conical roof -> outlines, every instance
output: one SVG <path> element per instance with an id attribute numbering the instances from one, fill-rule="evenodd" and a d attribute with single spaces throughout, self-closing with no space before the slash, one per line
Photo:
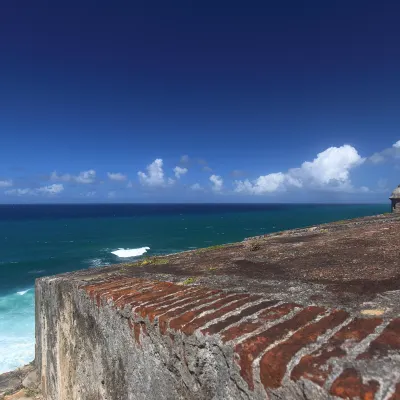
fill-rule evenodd
<path id="1" fill-rule="evenodd" d="M 390 197 L 392 199 L 400 199 L 400 184 L 392 193 Z"/>

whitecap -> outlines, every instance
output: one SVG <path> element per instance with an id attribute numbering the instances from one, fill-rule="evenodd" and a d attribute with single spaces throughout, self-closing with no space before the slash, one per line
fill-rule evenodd
<path id="1" fill-rule="evenodd" d="M 17 293 L 18 295 L 22 296 L 26 294 L 30 289 L 26 289 L 28 290 L 18 291 Z"/>
<path id="2" fill-rule="evenodd" d="M 151 250 L 150 249 L 149 247 L 140 247 L 142 248 L 131 249 L 127 249 L 119 248 L 118 250 L 110 252 L 120 258 L 122 258 L 135 257 L 140 256 L 147 252 L 147 250 Z"/>
<path id="3" fill-rule="evenodd" d="M 96 259 L 92 259 L 88 260 L 88 263 L 91 265 L 88 267 L 93 268 L 100 267 L 110 265 L 110 263 L 106 261 L 102 261 L 104 260 L 100 258 L 94 258 Z"/>

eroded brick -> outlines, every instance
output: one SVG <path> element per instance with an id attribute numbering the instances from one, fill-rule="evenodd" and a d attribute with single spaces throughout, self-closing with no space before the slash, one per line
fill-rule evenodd
<path id="1" fill-rule="evenodd" d="M 370 359 L 374 357 L 385 357 L 392 351 L 398 352 L 400 349 L 400 318 L 396 318 L 388 324 L 388 325 L 383 331 L 376 339 L 371 342 L 366 352 L 358 356 L 358 359 Z"/>
<path id="2" fill-rule="evenodd" d="M 390 400 L 400 400 L 400 383 L 397 383 L 396 388 L 395 386 L 395 390 L 394 392 L 389 399 Z"/>
<path id="3" fill-rule="evenodd" d="M 208 299 L 218 293 L 218 291 L 204 290 L 204 289 L 193 293 L 185 294 L 179 301 L 179 297 L 167 302 L 162 302 L 159 306 L 155 307 L 149 307 L 143 306 L 140 314 L 144 317 L 148 317 L 152 323 L 156 317 L 165 313 L 170 309 L 186 305 L 193 304 L 197 301 L 201 299 Z M 195 307 L 195 305 L 192 306 Z"/>
<path id="4" fill-rule="evenodd" d="M 253 373 L 252 364 L 255 359 L 267 349 L 270 345 L 286 336 L 289 332 L 297 330 L 306 324 L 312 321 L 319 315 L 323 314 L 327 310 L 320 307 L 312 306 L 304 309 L 288 320 L 277 324 L 266 330 L 258 334 L 247 339 L 235 347 L 235 350 L 239 357 L 239 363 L 241 371 L 241 375 L 248 384 L 250 389 L 254 390 Z"/>
<path id="5" fill-rule="evenodd" d="M 177 317 L 178 317 L 187 312 L 193 312 L 194 307 L 195 308 L 215 301 L 219 298 L 225 298 L 228 296 L 224 293 L 221 293 L 214 297 L 206 296 L 195 303 L 188 304 L 188 305 L 177 308 L 167 312 L 165 312 L 159 316 L 159 328 L 161 333 L 165 335 L 166 329 L 167 331 L 169 321 Z"/>
<path id="6" fill-rule="evenodd" d="M 183 327 L 182 331 L 188 335 L 192 334 L 195 330 L 209 322 L 217 318 L 219 318 L 236 309 L 252 301 L 260 300 L 260 296 L 248 296 L 244 298 L 236 301 L 211 313 L 205 315 L 201 317 L 196 318 Z"/>
<path id="7" fill-rule="evenodd" d="M 218 333 L 227 327 L 239 321 L 244 318 L 248 317 L 256 313 L 265 308 L 270 307 L 278 303 L 278 301 L 271 300 L 273 301 L 264 301 L 257 304 L 249 307 L 240 311 L 240 313 L 231 316 L 223 320 L 213 324 L 208 327 L 208 328 L 201 331 L 204 335 L 209 335 Z"/>
<path id="8" fill-rule="evenodd" d="M 292 371 L 291 378 L 296 381 L 303 377 L 316 383 L 322 387 L 332 371 L 332 366 L 328 361 L 334 358 L 342 358 L 347 354 L 346 350 L 353 347 L 369 335 L 373 333 L 377 326 L 382 323 L 382 319 L 378 318 L 356 318 L 347 325 L 334 334 L 326 344 L 315 352 L 304 356 Z"/>
<path id="9" fill-rule="evenodd" d="M 198 309 L 188 311 L 180 316 L 170 320 L 169 327 L 176 330 L 181 330 L 184 325 L 193 320 L 196 316 L 203 312 L 214 310 L 216 310 L 228 303 L 232 302 L 236 300 L 244 299 L 248 299 L 250 296 L 247 294 L 232 294 L 228 295 L 225 295 L 219 300 L 212 303 L 213 304 L 206 305 Z"/>
<path id="10" fill-rule="evenodd" d="M 140 336 L 141 324 L 137 322 L 133 322 L 133 321 L 129 319 L 128 322 L 130 328 L 133 332 L 135 340 L 139 345 L 140 343 Z"/>
<path id="11" fill-rule="evenodd" d="M 292 303 L 286 303 L 275 307 L 271 307 L 260 313 L 255 321 L 245 321 L 224 331 L 221 337 L 224 342 L 236 339 L 246 334 L 250 333 L 263 326 L 265 323 L 274 321 L 279 319 L 285 316 L 300 306 L 296 304 Z"/>
<path id="12" fill-rule="evenodd" d="M 348 399 L 375 400 L 375 395 L 379 388 L 379 383 L 374 380 L 364 383 L 362 377 L 354 368 L 349 368 L 342 372 L 342 373 L 333 383 L 330 390 L 330 394 L 341 398 Z"/>
<path id="13" fill-rule="evenodd" d="M 152 288 L 143 292 L 136 292 L 131 295 L 123 296 L 119 300 L 115 301 L 115 306 L 123 308 L 127 305 L 134 307 L 133 306 L 141 305 L 145 302 L 155 300 L 159 298 L 168 294 L 174 293 L 176 290 L 176 285 L 169 284 L 163 283 L 157 284 Z"/>
<path id="14" fill-rule="evenodd" d="M 265 388 L 277 388 L 281 386 L 281 383 L 287 369 L 287 365 L 295 354 L 304 347 L 315 342 L 320 336 L 344 322 L 350 316 L 347 312 L 340 310 L 336 310 L 327 316 L 322 318 L 318 321 L 310 324 L 302 328 L 297 331 L 285 341 L 277 345 L 262 356 L 260 363 L 260 378 Z"/>

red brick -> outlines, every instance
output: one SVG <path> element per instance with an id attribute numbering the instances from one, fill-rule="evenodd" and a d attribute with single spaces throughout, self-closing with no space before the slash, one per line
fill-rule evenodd
<path id="1" fill-rule="evenodd" d="M 250 316 L 267 307 L 270 307 L 277 304 L 279 301 L 264 301 L 258 304 L 249 307 L 245 309 L 240 311 L 240 313 L 231 316 L 223 320 L 209 326 L 208 328 L 201 331 L 204 335 L 209 335 L 218 333 L 227 327 L 241 320 L 242 319 Z"/>
<path id="2" fill-rule="evenodd" d="M 103 291 L 107 291 L 114 288 L 118 288 L 130 283 L 133 282 L 137 283 L 137 279 L 127 278 L 123 278 L 121 279 L 117 279 L 107 280 L 101 283 L 92 284 L 84 286 L 83 285 L 83 289 L 92 297 L 94 296 L 94 293 L 102 292 Z"/>
<path id="3" fill-rule="evenodd" d="M 122 308 L 126 305 L 132 305 L 130 306 L 139 305 L 147 301 L 155 300 L 160 297 L 173 293 L 176 291 L 175 285 L 171 286 L 171 284 L 160 283 L 155 285 L 152 289 L 147 290 L 143 292 L 138 292 L 133 294 L 129 296 L 123 297 L 116 301 L 115 300 L 115 305 Z"/>
<path id="4" fill-rule="evenodd" d="M 143 317 L 148 317 L 152 323 L 156 317 L 165 313 L 168 312 L 168 309 L 173 309 L 177 307 L 192 304 L 201 299 L 209 298 L 214 295 L 218 293 L 218 291 L 203 290 L 194 293 L 190 293 L 184 296 L 181 300 L 177 299 L 172 300 L 168 302 L 161 303 L 158 307 L 149 307 L 143 306 L 140 312 Z M 136 308 L 135 312 L 139 312 Z M 195 305 L 192 306 L 195 307 Z"/>
<path id="5" fill-rule="evenodd" d="M 172 319 L 177 317 L 189 311 L 191 311 L 196 307 L 216 301 L 219 298 L 224 298 L 228 296 L 224 293 L 220 293 L 220 294 L 213 298 L 206 296 L 200 300 L 195 303 L 191 303 L 185 306 L 181 307 L 177 309 L 174 309 L 159 316 L 159 328 L 161 333 L 164 335 L 168 327 L 168 322 Z"/>
<path id="6" fill-rule="evenodd" d="M 400 317 L 390 322 L 388 325 L 378 337 L 370 343 L 369 347 L 366 352 L 358 356 L 358 359 L 371 359 L 374 357 L 383 357 L 387 356 L 391 351 L 399 353 L 400 347 Z"/>
<path id="7" fill-rule="evenodd" d="M 250 389 L 254 389 L 252 365 L 253 361 L 271 345 L 276 341 L 282 339 L 291 331 L 296 330 L 315 319 L 319 315 L 320 315 L 326 311 L 324 308 L 311 306 L 304 309 L 290 319 L 273 326 L 270 328 L 258 334 L 247 339 L 234 348 L 240 359 L 239 363 L 241 370 L 241 375 L 248 384 Z"/>
<path id="8" fill-rule="evenodd" d="M 265 388 L 276 388 L 280 387 L 283 378 L 286 372 L 288 364 L 294 355 L 305 346 L 316 342 L 318 338 L 329 330 L 344 322 L 350 316 L 347 312 L 340 310 L 335 310 L 329 315 L 296 331 L 293 335 L 283 342 L 277 345 L 262 356 L 260 363 L 260 378 Z"/>
<path id="9" fill-rule="evenodd" d="M 231 304 L 213 312 L 205 315 L 201 317 L 196 318 L 183 327 L 182 331 L 188 335 L 193 334 L 195 330 L 209 322 L 217 318 L 219 318 L 228 313 L 250 302 L 255 301 L 260 299 L 260 296 L 248 296 L 248 297 L 238 300 Z"/>
<path id="10" fill-rule="evenodd" d="M 389 400 L 400 400 L 400 383 L 397 383 L 396 388 L 395 386 L 395 390 L 391 397 L 390 396 Z"/>
<path id="11" fill-rule="evenodd" d="M 207 311 L 216 310 L 221 307 L 235 300 L 239 300 L 244 298 L 248 299 L 250 295 L 246 294 L 232 294 L 230 295 L 225 295 L 222 299 L 210 304 L 195 310 L 191 310 L 175 318 L 170 320 L 169 327 L 176 330 L 181 330 L 183 326 L 194 319 L 196 315 L 198 315 L 203 312 Z"/>
<path id="12" fill-rule="evenodd" d="M 129 325 L 134 334 L 135 341 L 139 344 L 140 344 L 140 330 L 141 326 L 140 323 L 134 322 L 133 321 L 129 319 L 128 322 Z"/>
<path id="13" fill-rule="evenodd" d="M 135 310 L 135 312 L 145 317 L 150 311 L 164 307 L 172 304 L 183 298 L 184 299 L 190 298 L 191 295 L 193 295 L 193 292 L 185 290 L 187 291 L 180 291 L 158 298 L 153 301 L 137 307 Z"/>
<path id="14" fill-rule="evenodd" d="M 353 368 L 349 368 L 342 372 L 342 373 L 334 382 L 330 390 L 330 394 L 341 398 L 348 399 L 375 400 L 375 395 L 379 388 L 379 382 L 372 380 L 367 383 L 363 383 L 363 381 L 359 373 Z"/>
<path id="15" fill-rule="evenodd" d="M 269 308 L 264 311 L 260 313 L 257 320 L 253 322 L 246 321 L 238 325 L 225 330 L 221 336 L 222 340 L 225 342 L 236 339 L 248 333 L 250 333 L 263 326 L 267 322 L 275 321 L 283 317 L 291 312 L 300 306 L 296 304 L 292 303 L 287 303 L 274 307 Z"/>
<path id="16" fill-rule="evenodd" d="M 369 335 L 373 333 L 377 326 L 382 323 L 382 319 L 378 318 L 356 318 L 332 336 L 328 342 L 319 350 L 311 354 L 304 356 L 292 371 L 291 378 L 296 381 L 303 377 L 316 383 L 322 387 L 332 371 L 332 366 L 327 362 L 333 358 L 343 358 L 347 353 L 345 348 L 353 347 L 364 339 Z"/>
<path id="17" fill-rule="evenodd" d="M 146 290 L 150 291 L 154 287 L 155 283 L 148 285 L 143 285 L 143 283 L 137 283 L 129 285 L 125 284 L 118 287 L 115 287 L 111 289 L 106 289 L 99 291 L 97 291 L 95 295 L 98 302 L 100 302 L 102 298 L 110 299 L 114 301 L 121 297 L 125 294 L 134 293 L 141 293 Z"/>

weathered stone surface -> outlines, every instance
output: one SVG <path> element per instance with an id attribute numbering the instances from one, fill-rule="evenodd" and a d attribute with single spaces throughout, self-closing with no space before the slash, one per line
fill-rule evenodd
<path id="1" fill-rule="evenodd" d="M 39 279 L 36 283 L 36 359 L 41 387 L 46 400 L 149 400 L 178 399 L 219 400 L 242 399 L 251 400 L 272 399 L 299 400 L 348 399 L 385 400 L 400 398 L 400 306 L 395 257 L 400 246 L 399 218 L 380 218 L 340 224 L 257 239 L 257 252 L 242 244 L 234 244 L 222 249 L 204 250 L 165 257 L 169 261 L 145 266 L 126 265 L 95 269 Z M 392 282 L 385 281 L 380 269 L 373 270 L 376 260 L 387 260 L 386 271 Z M 196 276 L 195 284 L 185 285 L 188 276 Z"/>

